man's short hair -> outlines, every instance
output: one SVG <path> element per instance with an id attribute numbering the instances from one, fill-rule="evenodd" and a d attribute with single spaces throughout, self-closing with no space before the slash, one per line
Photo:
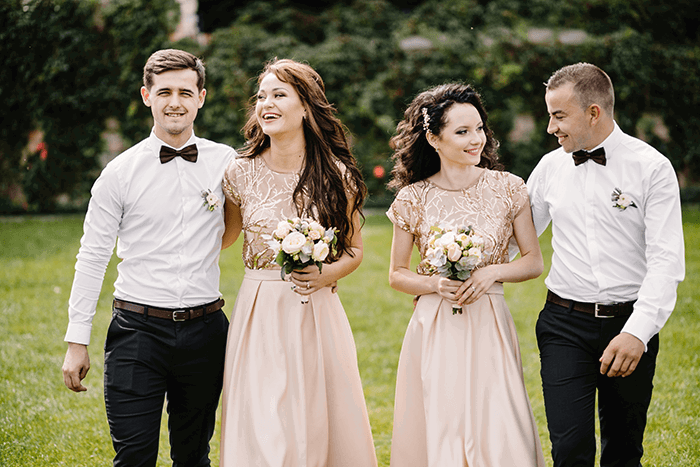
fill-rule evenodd
<path id="1" fill-rule="evenodd" d="M 144 66 L 143 79 L 143 83 L 146 88 L 150 90 L 153 84 L 153 76 L 164 72 L 176 70 L 191 69 L 197 73 L 197 90 L 201 92 L 204 87 L 205 77 L 205 69 L 202 60 L 188 52 L 175 49 L 163 49 L 155 52 L 151 55 Z"/>
<path id="2" fill-rule="evenodd" d="M 593 104 L 598 104 L 607 113 L 612 117 L 614 109 L 614 91 L 612 82 L 608 75 L 601 69 L 594 65 L 587 63 L 578 63 L 566 66 L 556 71 L 549 79 L 546 84 L 547 91 L 555 89 L 567 83 L 573 83 L 574 87 L 574 92 L 577 97 L 582 108 L 586 109 Z"/>

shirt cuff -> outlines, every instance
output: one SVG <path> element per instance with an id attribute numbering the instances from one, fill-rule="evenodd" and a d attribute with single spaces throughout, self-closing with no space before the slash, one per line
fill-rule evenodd
<path id="1" fill-rule="evenodd" d="M 645 345 L 645 353 L 647 350 L 647 345 L 649 341 L 658 331 L 654 323 L 647 318 L 642 313 L 634 312 L 628 319 L 621 331 L 632 335 L 638 338 Z"/>
<path id="2" fill-rule="evenodd" d="M 82 324 L 80 323 L 69 323 L 66 334 L 64 340 L 66 342 L 88 345 L 90 344 L 91 325 Z"/>

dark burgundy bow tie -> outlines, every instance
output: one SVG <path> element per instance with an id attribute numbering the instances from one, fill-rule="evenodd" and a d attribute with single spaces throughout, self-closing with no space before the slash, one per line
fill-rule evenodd
<path id="1" fill-rule="evenodd" d="M 182 157 L 185 160 L 191 162 L 196 162 L 197 160 L 198 152 L 196 144 L 191 145 L 187 146 L 180 150 L 176 150 L 170 147 L 166 146 L 161 146 L 160 153 L 160 160 L 162 164 L 166 163 L 178 156 Z"/>
<path id="2" fill-rule="evenodd" d="M 590 159 L 599 164 L 605 166 L 606 164 L 606 160 L 605 151 L 603 147 L 602 147 L 590 152 L 584 150 L 574 151 L 573 156 L 575 166 L 579 165 Z"/>

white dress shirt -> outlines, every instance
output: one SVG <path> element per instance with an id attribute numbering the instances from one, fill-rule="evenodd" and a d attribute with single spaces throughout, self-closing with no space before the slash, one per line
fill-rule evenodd
<path id="1" fill-rule="evenodd" d="M 613 132 L 599 147 L 604 147 L 607 159 L 606 167 L 589 160 L 576 167 L 571 156 L 560 148 L 545 155 L 530 175 L 527 184 L 532 206 L 533 218 L 538 236 L 552 223 L 552 265 L 545 282 L 549 290 L 564 298 L 581 302 L 608 304 L 636 300 L 633 313 L 622 330 L 639 338 L 645 345 L 664 325 L 675 306 L 677 286 L 684 278 L 684 249 L 679 188 L 675 172 L 668 159 L 648 144 L 623 133 L 616 123 Z M 612 199 L 615 188 L 620 190 L 636 204 L 620 210 Z"/>
<path id="2" fill-rule="evenodd" d="M 221 184 L 225 169 L 236 154 L 232 148 L 197 137 L 193 134 L 185 145 L 197 144 L 198 158 L 194 164 L 178 157 L 162 165 L 159 158 L 160 147 L 165 145 L 152 131 L 150 136 L 109 162 L 93 186 L 84 225 L 84 232 L 75 267 L 76 271 L 69 301 L 69 324 L 64 341 L 89 345 L 92 322 L 105 273 L 117 238 L 118 277 L 114 285 L 114 296 L 119 299 L 162 308 L 181 308 L 201 305 L 220 298 L 219 285 L 220 272 L 218 263 L 224 227 L 223 210 L 224 197 Z M 202 193 L 209 189 L 223 204 L 210 212 Z"/>

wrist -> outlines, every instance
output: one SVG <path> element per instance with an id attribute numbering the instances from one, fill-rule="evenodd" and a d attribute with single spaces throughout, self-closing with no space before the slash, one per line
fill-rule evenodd
<path id="1" fill-rule="evenodd" d="M 439 293 L 439 286 L 441 277 L 437 274 L 430 276 L 431 280 L 431 291 L 434 293 Z"/>

